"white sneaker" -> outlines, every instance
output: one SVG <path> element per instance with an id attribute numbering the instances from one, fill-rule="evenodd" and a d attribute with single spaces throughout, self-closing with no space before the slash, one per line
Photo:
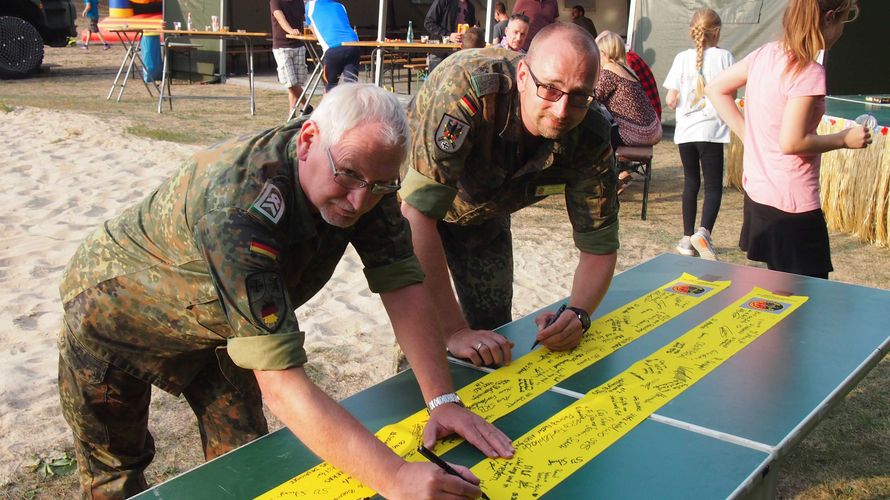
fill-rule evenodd
<path id="1" fill-rule="evenodd" d="M 702 227 L 695 233 L 691 236 L 690 241 L 693 248 L 698 252 L 700 257 L 707 260 L 717 260 L 716 252 L 712 244 L 710 233 L 707 229 Z"/>
<path id="2" fill-rule="evenodd" d="M 677 243 L 676 249 L 681 255 L 688 256 L 695 256 L 696 252 L 691 243 L 690 236 L 685 236 Z"/>

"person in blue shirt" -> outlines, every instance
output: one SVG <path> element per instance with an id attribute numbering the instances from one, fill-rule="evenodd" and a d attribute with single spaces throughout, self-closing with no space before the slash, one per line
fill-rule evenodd
<path id="1" fill-rule="evenodd" d="M 108 50 L 110 46 L 105 39 L 98 27 L 99 15 L 99 0 L 85 0 L 85 7 L 81 15 L 89 20 L 89 27 L 82 31 L 83 42 L 81 46 L 84 50 L 88 50 L 92 32 L 93 33 L 97 33 L 99 38 L 103 44 L 103 50 Z"/>
<path id="2" fill-rule="evenodd" d="M 323 50 L 323 74 L 325 85 L 325 92 L 329 91 L 338 84 L 342 74 L 344 81 L 357 81 L 359 71 L 360 51 L 358 47 L 346 47 L 341 44 L 347 42 L 358 41 L 358 37 L 351 25 L 345 7 L 338 2 L 331 0 L 312 0 L 306 3 L 307 24 L 312 27 Z"/>

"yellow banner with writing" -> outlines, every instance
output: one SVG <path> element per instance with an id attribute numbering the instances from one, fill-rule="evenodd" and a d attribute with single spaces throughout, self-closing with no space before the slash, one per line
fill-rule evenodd
<path id="1" fill-rule="evenodd" d="M 489 422 L 493 422 L 538 396 L 557 384 L 729 287 L 730 281 L 706 281 L 685 273 L 682 276 L 593 321 L 578 347 L 568 352 L 557 352 L 544 348 L 536 349 L 506 366 L 499 368 L 457 391 L 466 405 Z M 374 491 L 327 463 L 322 463 L 258 497 L 262 499 L 307 496 L 341 499 L 362 498 L 373 495 Z M 427 411 L 421 410 L 399 422 L 382 428 L 374 434 L 396 453 L 409 461 L 425 460 L 415 451 L 421 441 L 422 431 L 428 419 Z M 456 436 L 437 443 L 436 452 L 443 453 L 463 442 L 462 438 Z"/>
<path id="2" fill-rule="evenodd" d="M 513 442 L 516 453 L 511 460 L 484 460 L 470 469 L 481 479 L 482 488 L 490 498 L 535 499 L 546 493 L 620 438 L 662 406 L 681 393 L 790 314 L 809 298 L 802 296 L 779 296 L 756 287 L 752 292 L 667 345 L 584 396 Z"/>

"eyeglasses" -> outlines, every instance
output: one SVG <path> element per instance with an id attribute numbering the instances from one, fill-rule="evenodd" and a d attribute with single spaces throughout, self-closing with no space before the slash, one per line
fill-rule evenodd
<path id="1" fill-rule="evenodd" d="M 836 17 L 840 20 L 842 24 L 849 23 L 854 21 L 859 18 L 860 9 L 858 4 L 853 4 L 849 9 L 844 12 L 841 12 L 837 10 L 827 11 L 830 12 L 834 12 Z"/>
<path id="2" fill-rule="evenodd" d="M 859 17 L 860 9 L 858 4 L 854 4 L 851 8 L 847 10 L 846 15 L 846 19 L 842 20 L 842 23 L 849 23 L 855 21 Z"/>
<path id="3" fill-rule="evenodd" d="M 566 92 L 548 84 L 541 83 L 536 77 L 529 66 L 526 64 L 529 74 L 537 88 L 537 95 L 538 97 L 551 102 L 558 102 L 563 96 L 568 95 L 568 105 L 573 107 L 582 108 L 587 108 L 594 100 L 594 96 L 581 92 Z"/>
<path id="4" fill-rule="evenodd" d="M 393 193 L 400 189 L 400 182 L 396 181 L 393 183 L 370 182 L 360 177 L 350 170 L 341 170 L 337 168 L 329 148 L 325 148 L 326 153 L 333 173 L 334 180 L 341 186 L 350 190 L 354 190 L 368 188 L 373 195 L 383 195 Z"/>

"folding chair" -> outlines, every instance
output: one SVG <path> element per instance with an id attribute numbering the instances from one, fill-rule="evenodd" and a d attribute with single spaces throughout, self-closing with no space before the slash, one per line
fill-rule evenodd
<path id="1" fill-rule="evenodd" d="M 648 197 L 650 187 L 653 152 L 653 146 L 619 146 L 616 151 L 617 167 L 619 173 L 623 171 L 631 173 L 635 173 L 642 176 L 644 182 L 642 199 L 641 220 L 647 220 Z"/>

